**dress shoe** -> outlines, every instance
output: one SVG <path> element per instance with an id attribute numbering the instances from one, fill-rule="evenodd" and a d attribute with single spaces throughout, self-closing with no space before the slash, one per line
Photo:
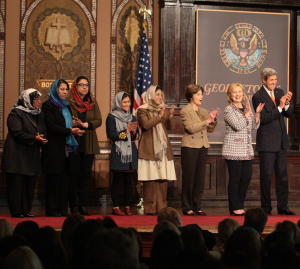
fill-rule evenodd
<path id="1" fill-rule="evenodd" d="M 12 214 L 11 217 L 14 218 L 24 218 L 24 215 L 20 214 Z"/>
<path id="2" fill-rule="evenodd" d="M 129 216 L 132 216 L 133 215 L 130 209 L 130 207 L 125 207 L 125 214 Z"/>
<path id="3" fill-rule="evenodd" d="M 112 213 L 113 215 L 124 216 L 125 216 L 125 213 L 120 210 L 118 206 L 117 208 L 113 208 Z"/>
<path id="4" fill-rule="evenodd" d="M 234 213 L 234 211 L 230 210 L 230 215 L 233 216 L 245 216 L 245 215 L 244 211 L 243 213 Z"/>
<path id="5" fill-rule="evenodd" d="M 147 213 L 146 215 L 152 216 L 156 216 L 156 213 Z"/>
<path id="6" fill-rule="evenodd" d="M 201 211 L 196 211 L 196 213 L 195 211 L 196 215 L 203 216 L 207 216 L 207 214 L 205 212 Z"/>
<path id="7" fill-rule="evenodd" d="M 85 207 L 78 207 L 78 211 L 81 215 L 90 216 L 91 214 L 87 211 Z"/>
<path id="8" fill-rule="evenodd" d="M 196 216 L 196 213 L 192 211 L 193 212 L 183 212 L 183 215 L 192 216 Z"/>
<path id="9" fill-rule="evenodd" d="M 278 210 L 278 214 L 281 215 L 294 215 L 296 214 L 288 209 L 284 209 L 286 210 Z"/>
<path id="10" fill-rule="evenodd" d="M 78 212 L 78 207 L 71 207 L 70 210 L 71 214 L 79 213 Z"/>
<path id="11" fill-rule="evenodd" d="M 46 215 L 50 217 L 61 217 L 61 214 L 59 212 L 55 211 L 53 212 L 47 212 Z"/>
<path id="12" fill-rule="evenodd" d="M 28 213 L 29 214 L 24 214 L 23 213 L 24 217 L 28 217 L 33 218 L 35 217 L 35 215 Z"/>

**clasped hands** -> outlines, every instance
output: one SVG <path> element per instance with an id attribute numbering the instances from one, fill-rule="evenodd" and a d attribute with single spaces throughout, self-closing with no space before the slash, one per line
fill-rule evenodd
<path id="1" fill-rule="evenodd" d="M 49 141 L 43 137 L 45 136 L 42 134 L 37 133 L 36 136 L 36 140 L 38 143 L 45 144 Z"/>
<path id="2" fill-rule="evenodd" d="M 133 132 L 135 135 L 137 127 L 137 122 L 128 122 L 127 129 L 126 128 L 126 133 L 128 133 Z"/>
<path id="3" fill-rule="evenodd" d="M 72 132 L 73 135 L 78 136 L 82 136 L 85 132 L 85 130 L 81 130 L 80 128 L 89 128 L 88 127 L 88 123 L 86 122 L 83 123 L 81 120 L 73 116 L 72 117 L 73 126 L 75 127 L 79 127 L 79 128 L 75 128 L 71 128 Z"/>
<path id="4" fill-rule="evenodd" d="M 215 117 L 216 119 L 220 111 L 220 109 L 218 108 L 215 110 L 212 108 L 210 113 L 209 113 L 207 121 L 209 124 L 215 120 Z"/>

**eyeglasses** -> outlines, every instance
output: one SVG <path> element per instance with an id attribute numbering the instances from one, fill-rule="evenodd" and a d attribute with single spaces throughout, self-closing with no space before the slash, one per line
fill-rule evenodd
<path id="1" fill-rule="evenodd" d="M 89 84 L 85 84 L 81 83 L 79 84 L 77 84 L 77 86 L 84 87 L 84 86 L 88 88 L 89 86 Z"/>

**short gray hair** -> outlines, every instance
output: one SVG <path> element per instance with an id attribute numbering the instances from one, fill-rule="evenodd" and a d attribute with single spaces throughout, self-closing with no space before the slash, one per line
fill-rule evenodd
<path id="1" fill-rule="evenodd" d="M 266 81 L 267 80 L 269 76 L 277 75 L 277 73 L 274 69 L 270 68 L 264 68 L 261 73 L 261 79 Z"/>

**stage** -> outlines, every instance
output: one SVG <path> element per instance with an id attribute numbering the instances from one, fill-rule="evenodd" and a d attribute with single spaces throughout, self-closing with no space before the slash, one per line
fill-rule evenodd
<path id="1" fill-rule="evenodd" d="M 125 227 L 133 227 L 139 232 L 142 238 L 144 249 L 143 257 L 149 257 L 152 244 L 152 232 L 157 222 L 157 217 L 153 216 L 143 215 L 143 210 L 136 207 L 132 207 L 133 216 L 117 216 L 111 215 L 112 207 L 108 206 L 103 207 L 88 207 L 89 212 L 93 215 L 84 217 L 87 219 L 93 219 L 102 218 L 106 215 L 112 217 L 118 226 Z M 209 216 L 189 216 L 181 215 L 183 225 L 194 224 L 198 224 L 203 229 L 208 230 L 217 236 L 217 228 L 220 221 L 226 218 L 232 218 L 238 221 L 242 226 L 244 221 L 244 217 L 240 217 L 230 216 L 228 213 L 228 208 L 202 208 Z M 10 221 L 15 226 L 20 222 L 27 220 L 35 221 L 40 227 L 47 226 L 52 226 L 59 234 L 60 232 L 64 221 L 67 217 L 46 217 L 44 213 L 44 207 L 40 206 L 34 206 L 31 213 L 35 214 L 36 218 L 11 218 L 7 207 L 1 207 L 0 218 L 4 218 Z M 297 223 L 300 218 L 300 207 L 289 207 L 293 211 L 297 214 L 293 216 L 278 215 L 275 208 L 273 211 L 273 215 L 268 217 L 268 221 L 262 236 L 264 238 L 275 229 L 277 223 L 285 220 L 289 220 L 297 224 Z M 181 208 L 176 208 L 176 209 L 182 214 Z"/>

